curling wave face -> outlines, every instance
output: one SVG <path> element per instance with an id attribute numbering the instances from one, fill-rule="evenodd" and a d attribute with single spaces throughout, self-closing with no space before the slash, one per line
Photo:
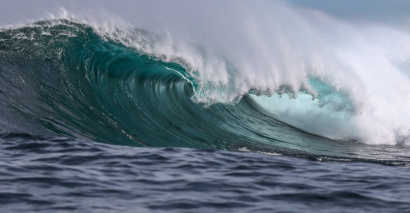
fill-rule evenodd
<path id="1" fill-rule="evenodd" d="M 359 111 L 357 102 L 348 91 L 337 88 L 314 76 L 307 76 L 298 88 L 285 83 L 271 90 L 258 88 L 248 85 L 246 92 L 239 89 L 240 67 L 229 61 L 220 59 L 200 47 L 187 47 L 175 41 L 171 42 L 169 36 L 156 34 L 138 29 L 116 29 L 109 32 L 72 19 L 58 19 L 38 22 L 22 27 L 0 30 L 0 109 L 3 114 L 0 119 L 0 129 L 3 133 L 18 132 L 46 135 L 57 135 L 124 145 L 164 147 L 185 147 L 242 151 L 253 151 L 274 154 L 287 154 L 301 156 L 328 156 L 340 158 L 374 158 L 373 153 L 385 153 L 377 159 L 389 160 L 393 157 L 389 153 L 405 152 L 404 148 L 385 146 L 370 147 L 360 143 L 339 141 L 328 138 L 358 141 L 363 139 L 362 133 L 356 134 L 355 117 Z M 211 80 L 219 66 L 223 71 L 216 82 Z M 183 57 L 182 50 L 192 53 L 192 58 Z M 164 47 L 172 49 L 173 54 L 165 54 Z M 407 143 L 406 133 L 403 133 L 402 144 Z M 314 120 L 319 124 L 311 125 Z"/>

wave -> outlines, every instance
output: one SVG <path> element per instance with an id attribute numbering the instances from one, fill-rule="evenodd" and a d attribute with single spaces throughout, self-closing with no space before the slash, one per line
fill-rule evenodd
<path id="1" fill-rule="evenodd" d="M 303 155 L 307 153 L 319 155 L 346 157 L 363 156 L 368 147 L 355 141 L 367 142 L 369 132 L 360 127 L 367 120 L 363 97 L 333 82 L 327 76 L 310 74 L 294 78 L 295 74 L 279 77 L 275 71 L 266 81 L 254 82 L 256 78 L 267 78 L 266 74 L 257 71 L 253 73 L 242 63 L 217 51 L 211 51 L 203 46 L 186 43 L 172 37 L 168 34 L 157 34 L 142 29 L 98 26 L 71 18 L 38 21 L 24 26 L 7 28 L 0 31 L 0 95 L 1 105 L 0 131 L 4 133 L 17 132 L 46 135 L 57 135 L 124 145 L 164 147 L 184 147 L 277 153 Z M 384 143 L 405 145 L 409 141 L 408 127 L 404 126 L 400 131 L 391 128 L 393 139 Z M 384 145 L 373 150 L 387 150 Z M 265 86 L 275 81 L 274 86 Z M 384 135 L 376 137 L 388 138 Z"/>

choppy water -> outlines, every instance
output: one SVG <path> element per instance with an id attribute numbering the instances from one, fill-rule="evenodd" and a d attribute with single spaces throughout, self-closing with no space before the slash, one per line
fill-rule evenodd
<path id="1" fill-rule="evenodd" d="M 91 11 L 85 16 L 75 16 L 63 9 L 61 15 L 0 27 L 0 202 L 4 212 L 56 212 L 60 211 L 93 212 L 273 212 L 410 212 L 409 185 L 410 145 L 410 74 L 410 36 L 405 27 L 342 21 L 313 10 L 298 10 L 283 2 L 263 1 L 250 5 L 245 1 L 210 3 L 199 1 L 193 3 L 179 1 L 169 7 L 186 12 L 196 25 L 187 24 L 186 19 L 153 17 L 160 11 L 166 13 L 172 10 L 156 10 L 152 14 L 141 13 L 148 24 L 133 26 L 122 20 L 106 17 L 96 20 Z M 211 16 L 225 17 L 224 21 L 215 21 Z M 231 11 L 220 10 L 228 5 Z M 158 30 L 164 24 L 170 28 Z"/>
<path id="2" fill-rule="evenodd" d="M 408 196 L 410 192 L 410 170 L 406 167 L 396 167 L 364 162 L 320 162 L 305 159 L 275 156 L 253 153 L 245 153 L 177 148 L 139 148 L 111 145 L 59 137 L 37 137 L 20 134 L 1 135 L 0 144 L 0 203 L 4 212 L 26 212 L 30 211 L 47 212 L 205 212 L 392 212 L 410 212 L 410 202 Z"/>

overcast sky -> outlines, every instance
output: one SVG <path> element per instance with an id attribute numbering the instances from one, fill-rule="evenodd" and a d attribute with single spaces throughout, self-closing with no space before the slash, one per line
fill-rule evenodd
<path id="1" fill-rule="evenodd" d="M 169 10 L 175 9 L 174 5 L 181 7 L 189 1 L 191 5 L 193 1 L 181 0 L 172 0 L 168 1 L 158 0 L 153 1 L 131 0 L 120 0 L 116 1 L 106 0 L 73 0 L 69 1 L 63 0 L 38 0 L 34 1 L 30 0 L 0 0 L 0 25 L 20 23 L 47 17 L 47 13 L 56 13 L 63 7 L 68 11 L 74 13 L 101 13 L 106 12 L 119 17 L 132 24 L 139 18 L 146 18 L 150 16 L 159 15 L 169 8 Z M 350 21 L 355 21 L 378 22 L 391 24 L 410 25 L 410 0 L 342 0 L 338 1 L 328 0 L 285 0 L 291 7 L 317 10 L 339 19 Z M 269 3 L 269 1 L 252 1 L 252 4 L 264 4 Z M 189 10 L 189 8 L 185 8 L 174 13 L 184 13 L 184 10 Z M 235 0 L 229 3 L 235 3 Z M 142 23 L 140 20 L 136 23 Z M 145 14 L 140 16 L 138 14 Z"/>
<path id="2" fill-rule="evenodd" d="M 341 0 L 337 1 L 327 0 L 288 0 L 291 4 L 297 7 L 302 8 L 307 8 L 319 10 L 337 17 L 345 19 L 361 19 L 366 20 L 389 21 L 401 21 L 405 19 L 409 20 L 410 8 L 410 0 Z"/>

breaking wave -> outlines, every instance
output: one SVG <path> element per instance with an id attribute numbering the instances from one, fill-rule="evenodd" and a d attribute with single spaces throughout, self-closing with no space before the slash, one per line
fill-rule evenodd
<path id="1" fill-rule="evenodd" d="M 406 34 L 385 28 L 369 29 L 364 33 L 353 32 L 340 49 L 328 44 L 333 41 L 317 41 L 320 30 L 298 22 L 294 13 L 287 18 L 295 24 L 288 28 L 276 22 L 268 26 L 277 29 L 260 29 L 258 25 L 247 25 L 249 42 L 242 48 L 232 49 L 230 54 L 225 48 L 212 48 L 200 43 L 190 43 L 166 33 L 162 34 L 136 28 L 96 24 L 70 17 L 44 20 L 17 27 L 3 28 L 0 32 L 0 109 L 3 114 L 0 119 L 0 131 L 4 133 L 19 132 L 44 135 L 57 135 L 124 145 L 139 146 L 208 148 L 242 151 L 255 151 L 264 153 L 311 154 L 344 157 L 363 156 L 368 144 L 404 145 L 410 143 L 409 114 L 405 109 L 409 106 L 410 84 L 406 68 L 410 48 L 401 46 L 396 53 L 390 51 L 409 39 Z M 366 42 L 359 36 L 382 29 L 384 34 L 400 42 L 386 44 L 376 36 L 371 36 Z M 293 29 L 299 26 L 306 32 L 306 36 L 295 35 Z M 373 150 L 386 150 L 386 146 L 375 146 Z M 275 32 L 275 37 L 266 36 Z M 360 48 L 354 45 L 361 41 Z"/>

